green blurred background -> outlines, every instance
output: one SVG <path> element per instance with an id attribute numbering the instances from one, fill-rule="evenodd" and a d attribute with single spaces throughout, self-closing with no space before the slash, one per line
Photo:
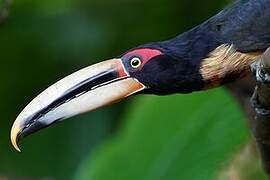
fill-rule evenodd
<path id="1" fill-rule="evenodd" d="M 200 1 L 180 0 L 87 0 L 30 0 L 18 1 L 14 0 L 10 10 L 10 16 L 4 24 L 0 26 L 0 59 L 1 66 L 0 113 L 0 179 L 63 179 L 124 180 L 173 180 L 177 179 L 190 180 L 202 180 L 231 179 L 226 171 L 230 171 L 232 162 L 237 161 L 237 157 L 250 141 L 249 133 L 242 112 L 237 104 L 225 90 L 219 89 L 188 95 L 177 95 L 164 97 L 148 96 L 133 97 L 121 103 L 68 120 L 53 127 L 27 138 L 21 143 L 22 153 L 15 152 L 10 143 L 9 132 L 13 121 L 25 105 L 41 91 L 57 80 L 81 68 L 99 61 L 114 57 L 135 46 L 152 41 L 169 39 L 209 18 L 231 1 L 225 0 L 206 0 Z M 251 156 L 246 159 L 253 166 L 245 165 L 239 165 L 244 175 L 239 175 L 243 180 L 250 179 L 263 179 L 257 159 Z"/>

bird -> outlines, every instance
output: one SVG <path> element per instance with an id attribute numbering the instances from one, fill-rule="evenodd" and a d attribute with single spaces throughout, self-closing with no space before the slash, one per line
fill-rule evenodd
<path id="1" fill-rule="evenodd" d="M 158 41 L 140 45 L 127 51 L 118 57 L 95 64 L 84 68 L 66 77 L 52 85 L 42 92 L 27 105 L 18 116 L 12 126 L 10 135 L 13 146 L 19 151 L 18 142 L 25 137 L 60 121 L 84 113 L 118 102 L 130 96 L 142 94 L 167 95 L 174 94 L 186 94 L 198 91 L 203 91 L 220 86 L 238 79 L 250 73 L 250 65 L 262 56 L 265 51 L 270 45 L 270 0 L 237 0 L 217 14 L 200 24 L 174 38 L 164 41 Z"/>

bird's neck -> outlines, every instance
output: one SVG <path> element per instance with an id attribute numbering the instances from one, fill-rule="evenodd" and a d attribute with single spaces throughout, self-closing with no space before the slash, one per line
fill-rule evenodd
<path id="1" fill-rule="evenodd" d="M 200 66 L 200 73 L 206 85 L 205 89 L 207 89 L 215 87 L 231 82 L 244 76 L 250 72 L 250 65 L 255 61 L 261 56 L 262 52 L 243 53 L 236 50 L 233 45 L 223 44 L 211 52 L 209 54 L 206 58 L 202 59 Z"/>
<path id="2" fill-rule="evenodd" d="M 183 34 L 169 41 L 164 43 L 172 44 L 165 47 L 171 47 L 171 53 L 175 57 L 180 61 L 187 61 L 194 70 L 194 74 L 199 73 L 205 85 L 205 89 L 207 89 L 219 86 L 229 82 L 231 82 L 244 76 L 249 72 L 249 66 L 262 55 L 262 52 L 253 52 L 247 53 L 241 52 L 236 49 L 233 44 L 228 44 L 224 42 L 219 41 L 217 35 L 213 32 L 205 30 L 210 29 L 202 25 L 195 28 L 190 31 Z M 170 51 L 168 48 L 167 51 Z"/>

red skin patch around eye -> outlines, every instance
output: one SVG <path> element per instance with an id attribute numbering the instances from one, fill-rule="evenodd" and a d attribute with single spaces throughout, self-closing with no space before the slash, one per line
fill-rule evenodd
<path id="1" fill-rule="evenodd" d="M 143 49 L 136 49 L 127 53 L 124 55 L 125 57 L 134 56 L 139 56 L 141 58 L 142 62 L 142 67 L 150 60 L 154 57 L 164 54 L 160 51 L 155 49 L 151 49 L 145 48 Z"/>

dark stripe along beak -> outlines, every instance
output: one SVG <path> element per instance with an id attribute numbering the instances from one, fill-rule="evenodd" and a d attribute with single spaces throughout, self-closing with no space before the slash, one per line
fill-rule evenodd
<path id="1" fill-rule="evenodd" d="M 145 86 L 136 79 L 129 76 L 122 63 L 121 59 L 112 59 L 85 68 L 70 75 L 51 86 L 40 94 L 31 102 L 27 105 L 14 122 L 11 132 L 11 141 L 16 150 L 20 151 L 17 144 L 22 138 L 57 122 L 71 117 L 80 114 L 117 102 L 133 94 L 145 89 Z"/>

